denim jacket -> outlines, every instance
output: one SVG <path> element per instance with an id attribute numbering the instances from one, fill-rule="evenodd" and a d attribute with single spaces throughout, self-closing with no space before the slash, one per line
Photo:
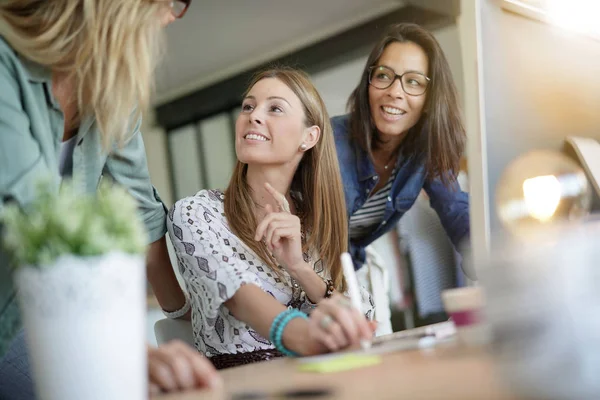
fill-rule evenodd
<path id="1" fill-rule="evenodd" d="M 438 179 L 427 181 L 425 168 L 422 162 L 411 159 L 399 157 L 396 165 L 397 173 L 388 197 L 383 221 L 371 233 L 360 239 L 352 239 L 349 243 L 349 251 L 352 256 L 356 269 L 360 268 L 365 261 L 365 247 L 381 236 L 394 228 L 399 220 L 414 203 L 423 188 L 428 195 L 431 205 L 435 210 L 439 217 L 443 226 L 455 247 L 470 234 L 469 204 L 468 195 L 460 189 L 458 183 L 453 183 L 452 187 L 448 188 Z M 379 179 L 372 162 L 365 151 L 360 148 L 351 138 L 349 130 L 349 119 L 348 115 L 334 117 L 331 119 L 344 188 L 348 218 L 361 208 Z"/>

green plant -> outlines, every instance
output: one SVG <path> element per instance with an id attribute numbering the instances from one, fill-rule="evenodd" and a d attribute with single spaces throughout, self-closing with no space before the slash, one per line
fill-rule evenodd
<path id="1" fill-rule="evenodd" d="M 3 244 L 17 266 L 29 265 L 40 267 L 51 265 L 58 257 L 68 254 L 84 257 L 96 256 L 115 251 L 137 254 L 145 252 L 147 239 L 145 229 L 137 214 L 135 201 L 124 189 L 109 183 L 103 183 L 95 195 L 77 193 L 70 182 L 63 182 L 60 192 L 56 193 L 44 185 L 40 186 L 35 200 L 26 207 L 22 208 L 13 204 L 7 206 L 0 217 L 4 226 Z"/>

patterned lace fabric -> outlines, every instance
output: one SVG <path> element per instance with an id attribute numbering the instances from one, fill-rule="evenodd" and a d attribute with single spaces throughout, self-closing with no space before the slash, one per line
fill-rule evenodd
<path id="1" fill-rule="evenodd" d="M 167 226 L 176 253 L 179 270 L 184 281 L 192 304 L 192 324 L 196 347 L 208 357 L 224 354 L 245 353 L 275 348 L 269 341 L 245 323 L 236 319 L 223 304 L 244 284 L 255 284 L 282 304 L 310 313 L 314 305 L 307 298 L 301 287 L 291 279 L 285 270 L 281 269 L 281 278 L 252 251 L 231 232 L 224 214 L 224 195 L 221 191 L 203 190 L 193 196 L 178 201 L 169 212 Z M 324 279 L 330 279 L 321 259 L 305 255 L 305 260 L 313 265 L 315 272 Z M 371 319 L 374 307 L 367 291 L 361 288 L 363 304 L 363 312 Z"/>

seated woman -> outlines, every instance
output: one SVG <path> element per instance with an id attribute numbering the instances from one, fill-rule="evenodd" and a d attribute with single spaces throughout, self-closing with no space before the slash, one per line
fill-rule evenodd
<path id="1" fill-rule="evenodd" d="M 374 312 L 369 295 L 363 291 L 363 310 L 356 310 L 342 293 L 345 287 L 339 255 L 347 249 L 347 223 L 343 192 L 332 130 L 324 103 L 305 73 L 289 69 L 275 69 L 258 74 L 250 85 L 235 127 L 235 145 L 238 161 L 226 192 L 205 190 L 177 202 L 169 213 L 167 225 L 177 256 L 179 267 L 190 295 L 193 329 L 197 348 L 212 360 L 217 369 L 264 360 L 283 355 L 311 355 L 342 349 L 372 337 L 373 331 L 367 319 Z"/>

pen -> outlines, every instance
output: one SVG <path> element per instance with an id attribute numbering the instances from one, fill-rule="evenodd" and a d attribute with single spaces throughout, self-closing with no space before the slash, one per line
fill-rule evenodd
<path id="1" fill-rule="evenodd" d="M 360 311 L 362 314 L 361 307 L 361 297 L 358 283 L 352 259 L 349 253 L 346 252 L 341 254 L 341 261 L 343 272 L 346 282 L 348 286 L 348 291 L 353 307 Z M 361 343 L 361 349 L 367 349 L 371 347 L 371 341 L 362 338 Z"/>

